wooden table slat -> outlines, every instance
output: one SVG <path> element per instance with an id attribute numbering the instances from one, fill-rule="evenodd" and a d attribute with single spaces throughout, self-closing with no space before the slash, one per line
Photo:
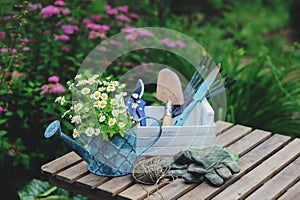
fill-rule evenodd
<path id="1" fill-rule="evenodd" d="M 72 151 L 72 152 L 66 154 L 48 163 L 43 165 L 41 168 L 42 173 L 53 176 L 65 169 L 75 164 L 76 164 L 82 160 L 82 158 Z"/>
<path id="2" fill-rule="evenodd" d="M 127 176 L 117 177 L 116 177 L 112 179 L 97 187 L 97 189 L 103 191 L 112 195 L 113 196 L 114 196 L 121 192 L 132 185 L 134 182 L 131 177 L 131 175 L 125 175 Z"/>
<path id="3" fill-rule="evenodd" d="M 262 162 L 267 158 L 271 156 L 284 146 L 286 145 L 290 138 L 286 136 L 276 134 L 250 151 L 240 158 L 238 162 L 241 170 L 238 174 L 233 175 L 233 177 L 226 182 L 220 187 L 213 187 L 207 183 L 203 183 L 198 186 L 197 187 L 181 197 L 180 200 L 190 200 L 196 196 L 201 196 L 202 199 L 210 199 L 224 189 L 237 180 L 249 171 L 251 170 Z"/>
<path id="4" fill-rule="evenodd" d="M 76 184 L 82 187 L 84 187 L 88 188 L 93 189 L 97 187 L 111 178 L 107 177 L 105 177 L 96 175 L 92 173 L 90 173 L 88 174 L 77 180 L 76 179 Z"/>
<path id="5" fill-rule="evenodd" d="M 271 177 L 297 157 L 299 156 L 300 140 L 296 139 L 282 149 L 278 152 L 251 171 L 247 174 L 242 177 L 237 181 L 228 187 L 222 192 L 213 199 L 223 199 L 227 198 L 232 199 L 236 199 L 243 198 L 247 196 L 256 189 L 268 179 Z"/>
<path id="6" fill-rule="evenodd" d="M 85 161 L 83 161 L 79 163 L 57 174 L 56 177 L 57 179 L 62 180 L 69 183 L 73 183 L 78 179 L 82 177 L 88 173 L 87 164 Z"/>
<path id="7" fill-rule="evenodd" d="M 300 181 L 297 182 L 297 183 L 287 190 L 287 192 L 282 195 L 278 200 L 295 200 L 299 198 L 300 196 Z"/>
<path id="8" fill-rule="evenodd" d="M 297 182 L 300 178 L 300 158 L 299 156 L 296 160 L 291 163 L 262 186 L 248 197 L 247 196 L 247 200 L 256 200 L 261 198 L 262 197 L 274 198 L 274 199 L 279 197 L 283 193 L 291 186 Z"/>
<path id="9" fill-rule="evenodd" d="M 179 178 L 178 182 L 173 182 L 167 185 L 158 191 L 151 195 L 149 199 L 160 199 L 162 195 L 165 199 L 176 199 L 191 190 L 198 185 L 194 184 L 182 184 L 183 180 Z M 255 131 L 248 134 L 248 138 L 251 142 L 247 140 L 240 140 L 242 141 L 238 143 L 240 144 L 236 146 L 235 151 L 239 156 L 243 151 L 244 153 L 244 149 L 249 149 L 249 147 L 254 146 L 255 146 L 255 143 L 259 144 L 263 141 L 268 137 L 269 137 L 269 133 L 260 132 L 261 136 L 262 137 L 258 137 L 258 135 L 259 131 Z M 231 146 L 233 146 L 235 143 L 227 147 L 231 150 Z M 247 129 L 244 131 L 248 131 Z"/>
<path id="10" fill-rule="evenodd" d="M 233 125 L 232 123 L 221 121 L 217 121 L 216 123 L 215 121 L 216 129 L 216 134 L 217 136 L 222 133 L 226 130 L 232 127 Z"/>
<path id="11" fill-rule="evenodd" d="M 216 143 L 222 146 L 227 146 L 235 142 L 246 135 L 251 132 L 252 129 L 249 127 L 238 125 L 236 125 L 231 128 L 227 130 L 221 134 L 217 137 Z"/>

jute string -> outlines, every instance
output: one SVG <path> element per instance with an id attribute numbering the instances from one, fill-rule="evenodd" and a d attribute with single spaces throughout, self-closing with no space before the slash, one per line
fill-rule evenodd
<path id="1" fill-rule="evenodd" d="M 163 166 L 163 161 L 161 157 L 157 156 L 158 157 L 147 158 L 149 159 L 143 159 L 137 162 L 137 163 L 134 167 L 132 172 L 132 176 L 136 182 L 141 183 L 147 185 L 155 185 L 156 187 L 156 191 L 158 191 L 159 182 L 166 178 L 168 178 L 174 180 L 174 177 L 169 175 L 170 166 L 169 165 L 165 166 Z M 148 198 L 151 193 L 146 188 L 142 186 L 142 188 L 147 192 L 147 196 Z M 163 196 L 158 192 L 158 193 L 162 198 L 163 200 Z"/>

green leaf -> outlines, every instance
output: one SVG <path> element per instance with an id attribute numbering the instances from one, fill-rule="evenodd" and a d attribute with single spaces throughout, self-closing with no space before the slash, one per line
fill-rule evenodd
<path id="1" fill-rule="evenodd" d="M 20 109 L 19 108 L 16 112 L 19 117 L 22 118 L 23 118 L 24 114 L 24 111 Z"/>
<path id="2" fill-rule="evenodd" d="M 6 133 L 7 135 L 7 131 L 5 130 L 0 130 L 0 137 L 3 137 Z"/>
<path id="3" fill-rule="evenodd" d="M 8 119 L 3 118 L 5 119 L 0 119 L 0 125 L 5 123 L 7 120 Z"/>

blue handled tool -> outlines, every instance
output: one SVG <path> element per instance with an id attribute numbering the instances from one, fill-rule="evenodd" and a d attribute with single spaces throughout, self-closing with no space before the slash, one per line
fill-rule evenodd
<path id="1" fill-rule="evenodd" d="M 180 116 L 178 120 L 176 121 L 175 126 L 181 126 L 183 125 L 190 114 L 199 101 L 202 101 L 209 89 L 212 84 L 216 78 L 219 72 L 220 68 L 220 64 L 218 64 L 209 74 L 202 84 L 200 86 L 193 98 L 193 101 L 185 108 L 183 112 Z"/>
<path id="2" fill-rule="evenodd" d="M 146 104 L 146 102 L 141 99 L 142 96 L 144 92 L 144 84 L 142 80 L 140 79 L 139 78 L 132 94 L 129 98 L 126 103 L 127 104 L 127 108 L 130 114 L 135 118 L 136 115 L 138 117 L 136 118 L 141 118 L 145 117 L 145 113 L 144 111 Z M 141 127 L 142 126 L 146 126 L 146 119 L 142 119 L 140 122 Z"/>

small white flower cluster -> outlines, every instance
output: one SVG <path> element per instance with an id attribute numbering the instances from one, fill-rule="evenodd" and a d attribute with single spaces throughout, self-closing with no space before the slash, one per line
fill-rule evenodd
<path id="1" fill-rule="evenodd" d="M 119 133 L 122 137 L 128 129 L 132 127 L 133 123 L 132 118 L 128 114 L 123 98 L 128 94 L 122 90 L 127 86 L 125 84 L 121 84 L 115 80 L 111 80 L 111 77 L 107 77 L 106 79 L 101 81 L 98 75 L 94 75 L 90 78 L 84 79 L 82 74 L 75 77 L 75 82 L 69 82 L 69 89 L 79 97 L 78 100 L 71 101 L 72 105 L 64 114 L 62 117 L 65 117 L 67 113 L 73 111 L 73 116 L 69 115 L 71 122 L 77 126 L 73 131 L 73 137 L 76 138 L 82 133 L 84 133 L 88 136 L 98 135 L 101 134 L 104 139 L 110 139 L 113 135 Z M 62 105 L 65 105 L 65 97 L 58 97 L 54 100 Z M 97 115 L 97 122 L 90 123 L 91 117 Z"/>

